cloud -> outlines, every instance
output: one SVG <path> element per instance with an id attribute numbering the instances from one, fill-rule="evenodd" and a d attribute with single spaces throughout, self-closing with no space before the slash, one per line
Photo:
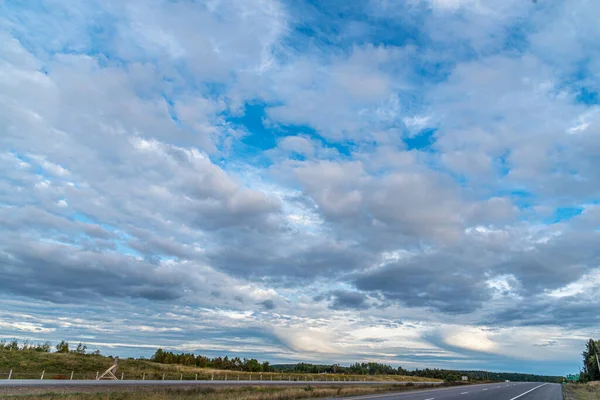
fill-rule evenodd
<path id="1" fill-rule="evenodd" d="M 263 306 L 265 310 L 271 311 L 269 310 L 274 310 L 276 307 L 275 303 L 271 300 L 266 300 L 260 303 L 259 304 Z"/>
<path id="2" fill-rule="evenodd" d="M 340 290 L 336 290 L 331 293 L 331 297 L 333 300 L 330 307 L 333 309 L 341 310 L 345 309 L 350 310 L 359 310 L 368 308 L 369 306 L 367 303 L 367 298 L 364 294 L 356 292 Z"/>
<path id="3" fill-rule="evenodd" d="M 600 83 L 594 71 L 600 62 L 595 50 L 597 6 L 587 1 L 558 2 L 435 0 L 308 4 L 263 0 L 249 6 L 244 2 L 69 2 L 48 0 L 38 4 L 8 3 L 0 19 L 0 212 L 1 334 L 5 336 L 80 340 L 87 337 L 100 348 L 131 355 L 146 354 L 152 346 L 222 355 L 226 351 L 278 361 L 349 362 L 364 360 L 416 367 L 496 368 L 535 371 L 545 359 L 549 373 L 561 374 L 578 361 L 579 347 L 599 322 L 594 318 L 599 210 L 598 124 Z M 116 321 L 110 310 L 117 307 L 124 313 Z"/>
<path id="4" fill-rule="evenodd" d="M 430 307 L 439 309 L 444 312 L 452 314 L 469 313 L 482 306 L 484 302 L 491 298 L 491 291 L 483 280 L 484 268 L 479 268 L 461 258 L 450 258 L 446 255 L 438 254 L 411 259 L 406 262 L 396 262 L 387 264 L 383 267 L 359 274 L 353 282 L 358 289 L 375 293 L 380 293 L 390 300 L 400 301 L 410 307 Z M 461 293 L 460 298 L 456 299 L 457 293 Z"/>

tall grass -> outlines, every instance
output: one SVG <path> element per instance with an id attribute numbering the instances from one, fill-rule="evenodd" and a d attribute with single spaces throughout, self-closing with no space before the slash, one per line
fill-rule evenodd
<path id="1" fill-rule="evenodd" d="M 204 388 L 182 389 L 161 389 L 126 391 L 116 391 L 97 393 L 50 393 L 26 395 L 11 395 L 1 398 L 5 400 L 125 400 L 193 400 L 199 399 L 206 400 L 287 400 L 317 398 L 326 398 L 340 396 L 366 395 L 394 391 L 406 390 L 406 388 L 393 386 L 365 387 L 352 386 L 348 387 L 312 387 L 308 385 L 304 387 L 263 387 L 259 386 L 236 388 Z"/>
<path id="2" fill-rule="evenodd" d="M 597 384 L 595 385 L 591 382 L 587 384 L 568 384 L 563 386 L 563 395 L 565 400 L 600 400 L 600 385 Z"/>
<path id="3" fill-rule="evenodd" d="M 396 375 L 375 375 L 369 376 L 361 375 L 276 373 L 266 372 L 261 373 L 225 370 L 217 370 L 171 364 L 161 364 L 145 360 L 127 359 L 121 359 L 117 375 L 120 379 L 122 373 L 127 380 L 144 378 L 151 380 L 161 379 L 170 380 L 208 380 L 212 379 L 219 380 L 251 380 L 296 381 L 329 381 L 333 379 L 337 381 L 360 381 L 365 380 L 395 382 L 409 382 L 440 381 L 435 379 Z M 7 379 L 9 369 L 13 371 L 12 379 L 39 379 L 43 370 L 45 379 L 69 379 L 72 372 L 74 379 L 95 379 L 97 372 L 101 373 L 112 365 L 113 359 L 102 355 L 66 353 L 47 353 L 32 351 L 16 351 L 0 350 L 0 379 Z"/>

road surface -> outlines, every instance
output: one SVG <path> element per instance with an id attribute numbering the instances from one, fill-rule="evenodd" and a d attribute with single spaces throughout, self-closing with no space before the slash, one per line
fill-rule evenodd
<path id="1" fill-rule="evenodd" d="M 383 394 L 378 394 L 353 397 L 347 397 L 346 400 L 461 400 L 563 400 L 561 384 L 543 383 L 516 383 L 487 384 L 477 385 L 469 385 L 447 388 L 433 389 L 429 389 L 417 391 Z"/>
<path id="2" fill-rule="evenodd" d="M 420 382 L 420 386 L 431 386 L 431 388 L 395 393 L 366 395 L 346 398 L 353 400 L 562 400 L 562 389 L 560 384 L 515 382 L 511 383 L 481 384 L 465 385 L 446 388 L 434 388 L 440 383 L 432 382 Z M 84 380 L 0 380 L 0 392 L 13 389 L 21 390 L 34 389 L 66 389 L 79 390 L 92 388 L 101 390 L 110 388 L 139 387 L 173 387 L 271 385 L 279 386 L 292 385 L 370 385 L 405 384 L 408 382 L 357 382 L 291 381 L 243 381 L 231 380 L 227 381 L 143 380 L 104 381 Z"/>

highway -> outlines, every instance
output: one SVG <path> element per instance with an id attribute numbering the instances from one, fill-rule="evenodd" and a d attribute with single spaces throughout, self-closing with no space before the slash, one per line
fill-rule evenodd
<path id="1" fill-rule="evenodd" d="M 561 384 L 541 383 L 522 383 L 516 382 L 512 383 L 469 385 L 447 388 L 433 389 L 429 389 L 417 391 L 371 395 L 343 398 L 349 400 L 449 400 L 559 400 L 563 400 Z"/>
<path id="2" fill-rule="evenodd" d="M 346 398 L 351 400 L 481 400 L 562 400 L 562 389 L 560 384 L 515 382 L 505 383 L 464 385 L 445 388 L 434 388 L 438 383 L 423 382 L 418 385 L 428 385 L 433 388 L 384 394 L 377 394 Z M 102 389 L 134 386 L 143 387 L 226 386 L 267 385 L 285 386 L 290 385 L 366 385 L 403 384 L 399 382 L 329 382 L 317 381 L 313 382 L 293 381 L 226 381 L 144 380 L 104 381 L 84 380 L 0 380 L 0 389 L 19 388 L 36 388 L 40 389 L 65 388 L 86 388 Z"/>

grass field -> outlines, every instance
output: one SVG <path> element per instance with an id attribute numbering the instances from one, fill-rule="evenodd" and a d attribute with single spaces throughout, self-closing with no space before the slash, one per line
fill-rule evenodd
<path id="1" fill-rule="evenodd" d="M 315 387 L 309 385 L 302 387 L 263 387 L 259 386 L 232 388 L 203 388 L 181 389 L 161 389 L 115 390 L 91 393 L 79 392 L 56 392 L 31 394 L 5 395 L 0 394 L 0 398 L 4 400 L 143 400 L 258 400 L 286 400 L 316 398 L 326 398 L 346 396 L 378 394 L 392 391 L 415 390 L 416 386 L 404 386 L 384 385 L 373 387 L 362 387 L 358 386 L 340 387 L 331 386 Z"/>
<path id="2" fill-rule="evenodd" d="M 600 382 L 592 382 L 587 384 L 568 384 L 563 387 L 564 399 L 567 400 L 600 400 Z"/>
<path id="3" fill-rule="evenodd" d="M 123 374 L 124 379 L 161 379 L 172 380 L 195 380 L 197 375 L 197 380 L 222 380 L 226 378 L 230 380 L 257 380 L 261 379 L 266 380 L 320 381 L 345 380 L 361 381 L 365 379 L 375 381 L 402 382 L 439 382 L 440 380 L 410 376 L 392 375 L 376 375 L 372 376 L 331 374 L 257 373 L 206 369 L 170 364 L 161 364 L 143 360 L 136 360 L 124 359 L 119 361 L 118 378 Z M 12 351 L 0 350 L 0 379 L 6 379 L 10 370 L 12 370 L 12 379 L 40 379 L 43 370 L 45 379 L 69 379 L 73 372 L 73 379 L 95 379 L 97 373 L 101 373 L 112 365 L 112 359 L 101 355 L 82 355 L 71 353 L 45 353 L 30 351 Z"/>

